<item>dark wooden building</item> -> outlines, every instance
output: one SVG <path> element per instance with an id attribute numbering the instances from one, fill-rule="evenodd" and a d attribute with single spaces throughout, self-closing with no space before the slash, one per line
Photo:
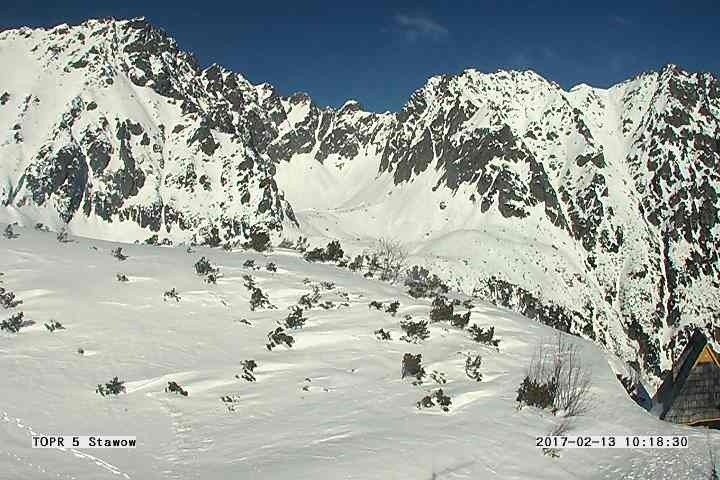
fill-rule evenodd
<path id="1" fill-rule="evenodd" d="M 661 418 L 671 422 L 697 426 L 708 426 L 714 428 L 720 428 L 720 363 L 718 355 L 708 343 L 706 337 L 698 330 L 692 336 L 688 344 L 659 388 L 653 399 L 656 410 Z"/>

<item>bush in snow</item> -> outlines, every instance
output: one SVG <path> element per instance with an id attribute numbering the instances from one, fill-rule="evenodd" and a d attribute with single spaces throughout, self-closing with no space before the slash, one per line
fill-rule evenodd
<path id="1" fill-rule="evenodd" d="M 122 282 L 127 282 L 129 281 L 128 277 L 124 274 L 116 274 L 117 281 Z"/>
<path id="2" fill-rule="evenodd" d="M 6 309 L 14 308 L 23 303 L 23 301 L 16 298 L 14 293 L 1 287 L 0 288 L 0 304 Z"/>
<path id="3" fill-rule="evenodd" d="M 251 311 L 254 311 L 259 308 L 265 308 L 272 309 L 277 308 L 272 304 L 271 304 L 267 295 L 258 287 L 254 287 L 251 291 L 250 306 Z"/>
<path id="4" fill-rule="evenodd" d="M 306 251 L 308 247 L 308 242 L 306 237 L 299 236 L 297 240 L 294 242 L 288 239 L 283 239 L 279 245 L 280 249 L 281 248 L 293 249 L 302 253 Z"/>
<path id="5" fill-rule="evenodd" d="M 241 364 L 243 368 L 243 371 L 241 375 L 236 375 L 236 378 L 241 378 L 249 382 L 255 382 L 256 380 L 253 371 L 257 367 L 257 363 L 253 360 L 244 360 Z"/>
<path id="6" fill-rule="evenodd" d="M 270 272 L 277 272 L 277 267 L 275 263 L 271 262 L 270 262 L 266 264 L 266 270 Z"/>
<path id="7" fill-rule="evenodd" d="M 111 255 L 115 258 L 121 261 L 125 261 L 128 257 L 122 253 L 122 247 L 116 247 L 118 248 L 111 250 Z"/>
<path id="8" fill-rule="evenodd" d="M 479 354 L 474 356 L 470 355 L 466 356 L 465 367 L 465 372 L 468 377 L 469 378 L 478 382 L 482 381 L 482 373 L 480 372 L 480 368 L 482 363 L 482 359 Z"/>
<path id="9" fill-rule="evenodd" d="M 317 303 L 318 305 L 321 295 L 317 286 L 312 286 L 313 291 L 314 292 L 302 295 L 298 301 L 299 305 L 307 309 L 312 309 Z"/>
<path id="10" fill-rule="evenodd" d="M 213 273 L 209 273 L 205 276 L 204 281 L 209 284 L 217 284 L 218 274 L 214 272 Z"/>
<path id="11" fill-rule="evenodd" d="M 23 320 L 24 316 L 24 312 L 19 312 L 14 314 L 10 317 L 4 321 L 0 322 L 0 330 L 4 330 L 10 333 L 18 333 L 20 329 L 26 325 Z"/>
<path id="12" fill-rule="evenodd" d="M 446 303 L 447 298 L 443 296 L 436 296 L 432 303 L 432 307 L 430 313 L 430 320 L 434 322 L 444 321 L 448 321 L 452 319 L 453 313 L 454 308 L 452 303 Z"/>
<path id="13" fill-rule="evenodd" d="M 406 267 L 406 263 L 408 255 L 407 250 L 401 242 L 394 240 L 384 238 L 380 238 L 372 248 L 370 253 L 371 263 L 371 271 L 379 273 L 380 280 L 395 282 L 398 278 L 400 274 Z"/>
<path id="14" fill-rule="evenodd" d="M 416 405 L 418 409 L 427 408 L 431 408 L 435 406 L 439 406 L 444 412 L 448 412 L 451 404 L 451 398 L 447 395 L 446 395 L 442 389 L 437 389 L 424 397 L 419 401 L 418 401 Z"/>
<path id="15" fill-rule="evenodd" d="M 400 326 L 405 333 L 406 334 L 400 338 L 408 342 L 417 343 L 429 338 L 430 335 L 427 326 L 429 322 L 421 320 L 419 321 L 412 321 L 410 316 L 406 316 L 406 320 L 400 321 Z"/>
<path id="16" fill-rule="evenodd" d="M 447 383 L 447 381 L 443 372 L 439 372 L 435 370 L 433 370 L 429 376 L 431 380 L 432 380 L 438 384 L 443 384 Z"/>
<path id="17" fill-rule="evenodd" d="M 556 387 L 553 383 L 545 383 L 536 379 L 532 379 L 527 375 L 523 380 L 520 387 L 517 392 L 518 394 L 516 400 L 520 405 L 534 406 L 543 409 L 548 408 L 553 409 Z"/>
<path id="18" fill-rule="evenodd" d="M 409 353 L 405 353 L 402 361 L 401 378 L 412 377 L 417 380 L 412 383 L 417 384 L 421 383 L 426 374 L 424 367 L 422 365 L 422 355 L 418 354 L 414 355 Z"/>
<path id="19" fill-rule="evenodd" d="M 124 385 L 125 381 L 119 381 L 117 376 L 112 379 L 104 385 L 100 384 L 97 385 L 96 392 L 102 396 L 113 395 L 117 395 L 126 391 L 126 389 Z"/>
<path id="20" fill-rule="evenodd" d="M 38 231 L 44 232 L 48 232 L 50 231 L 49 227 L 45 226 L 43 223 L 39 222 L 35 224 L 34 229 Z"/>
<path id="21" fill-rule="evenodd" d="M 166 301 L 169 299 L 173 299 L 177 301 L 175 302 L 179 302 L 181 299 L 176 289 L 172 288 L 171 290 L 165 292 L 164 295 L 164 301 Z"/>
<path id="22" fill-rule="evenodd" d="M 490 327 L 486 330 L 482 328 L 475 324 L 473 324 L 468 330 L 471 337 L 474 341 L 498 348 L 500 340 L 495 338 L 494 337 L 494 327 Z"/>
<path id="23" fill-rule="evenodd" d="M 361 255 L 357 255 L 347 266 L 350 270 L 354 272 L 359 270 L 362 269 L 364 262 L 364 257 Z"/>
<path id="24" fill-rule="evenodd" d="M 165 392 L 172 393 L 177 393 L 183 396 L 188 396 L 188 392 L 180 385 L 174 381 L 170 381 L 165 389 Z"/>
<path id="25" fill-rule="evenodd" d="M 276 329 L 269 332 L 267 336 L 268 340 L 266 347 L 268 350 L 272 350 L 274 348 L 279 345 L 285 345 L 290 349 L 294 343 L 294 338 L 290 335 L 285 332 L 284 328 L 278 326 Z"/>
<path id="26" fill-rule="evenodd" d="M 297 306 L 291 307 L 291 313 L 287 317 L 284 323 L 285 327 L 289 329 L 297 329 L 303 327 L 307 319 L 308 318 L 303 317 L 303 309 Z"/>
<path id="27" fill-rule="evenodd" d="M 252 226 L 250 233 L 250 237 L 249 241 L 244 244 L 245 248 L 249 248 L 259 252 L 263 252 L 271 248 L 271 239 L 269 234 L 262 227 L 256 226 Z"/>
<path id="28" fill-rule="evenodd" d="M 313 262 L 317 261 L 328 262 L 336 262 L 342 259 L 344 252 L 340 244 L 337 240 L 330 241 L 324 249 L 319 247 L 305 252 L 304 257 L 306 261 Z"/>
<path id="29" fill-rule="evenodd" d="M 369 308 L 375 308 L 376 310 L 380 310 L 384 307 L 383 306 L 382 302 L 374 301 L 374 300 L 369 303 Z"/>
<path id="30" fill-rule="evenodd" d="M 195 263 L 194 267 L 197 275 L 202 276 L 212 273 L 216 273 L 220 270 L 213 266 L 207 258 L 203 256 L 202 258 Z"/>
<path id="31" fill-rule="evenodd" d="M 256 269 L 255 259 L 248 259 L 243 263 L 243 267 L 245 268 Z"/>
<path id="32" fill-rule="evenodd" d="M 389 304 L 389 305 L 385 310 L 386 313 L 390 313 L 393 316 L 395 316 L 397 312 L 400 305 L 400 302 L 396 300 L 396 301 L 393 302 Z"/>
<path id="33" fill-rule="evenodd" d="M 471 312 L 469 311 L 462 315 L 458 314 L 453 314 L 452 318 L 451 318 L 450 322 L 452 326 L 457 328 L 464 329 L 469 323 Z"/>
<path id="34" fill-rule="evenodd" d="M 56 330 L 65 329 L 65 327 L 59 322 L 55 320 L 51 320 L 49 324 L 47 323 L 44 324 L 44 325 L 48 331 L 53 332 Z"/>
<path id="35" fill-rule="evenodd" d="M 325 249 L 325 253 L 326 259 L 325 261 L 339 261 L 344 256 L 344 252 L 340 245 L 339 241 L 335 240 L 328 243 Z"/>
<path id="36" fill-rule="evenodd" d="M 517 401 L 520 407 L 528 405 L 549 409 L 555 414 L 561 413 L 566 417 L 576 416 L 585 413 L 591 406 L 592 401 L 590 392 L 591 380 L 590 370 L 583 364 L 577 346 L 566 339 L 559 331 L 554 344 L 549 350 L 544 342 L 539 344 L 532 358 L 526 375 L 518 391 Z"/>
<path id="37" fill-rule="evenodd" d="M 14 239 L 19 237 L 20 235 L 14 232 L 12 224 L 8 224 L 4 230 L 3 236 L 7 239 Z"/>
<path id="38" fill-rule="evenodd" d="M 415 265 L 411 269 L 406 271 L 404 283 L 409 288 L 408 293 L 415 298 L 426 297 L 448 293 L 449 287 L 442 282 L 438 276 L 429 272 L 426 268 Z"/>
<path id="39" fill-rule="evenodd" d="M 146 239 L 144 242 L 145 244 L 150 245 L 157 246 L 158 244 L 159 236 L 156 234 L 154 234 Z"/>
<path id="40" fill-rule="evenodd" d="M 391 340 L 391 336 L 390 332 L 386 331 L 385 330 L 381 328 L 382 329 L 375 330 L 374 333 L 378 339 L 378 340 L 382 340 L 387 341 Z"/>

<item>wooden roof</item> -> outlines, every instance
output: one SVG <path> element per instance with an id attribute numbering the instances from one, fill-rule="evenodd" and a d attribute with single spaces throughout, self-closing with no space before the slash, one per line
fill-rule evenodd
<path id="1" fill-rule="evenodd" d="M 720 370 L 720 358 L 708 343 L 706 337 L 700 330 L 696 330 L 671 371 L 665 378 L 653 398 L 653 402 L 659 406 L 659 413 L 660 418 L 664 418 L 672 406 L 676 398 L 680 393 L 695 365 L 712 364 Z"/>

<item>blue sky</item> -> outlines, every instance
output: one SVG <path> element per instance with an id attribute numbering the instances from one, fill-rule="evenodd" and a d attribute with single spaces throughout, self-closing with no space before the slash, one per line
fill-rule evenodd
<path id="1" fill-rule="evenodd" d="M 124 17 L 144 16 L 170 33 L 183 49 L 194 52 L 203 65 L 218 63 L 243 74 L 254 83 L 271 82 L 285 95 L 300 90 L 308 93 L 321 105 L 338 106 L 353 97 L 366 108 L 373 111 L 399 110 L 413 91 L 434 74 L 457 73 L 468 67 L 490 72 L 501 68 L 532 69 L 567 88 L 582 82 L 603 88 L 645 71 L 673 62 L 689 70 L 720 72 L 719 38 L 720 24 L 720 1 L 654 1 L 638 0 L 585 2 L 492 0 L 431 2 L 264 1 L 190 2 L 138 1 L 23 1 L 5 0 L 0 3 L 0 28 L 78 23 L 90 17 Z"/>

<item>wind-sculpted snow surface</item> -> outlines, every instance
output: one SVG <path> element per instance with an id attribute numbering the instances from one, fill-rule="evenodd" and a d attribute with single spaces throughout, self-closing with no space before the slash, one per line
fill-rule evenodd
<path id="1" fill-rule="evenodd" d="M 402 341 L 404 316 L 427 322 L 432 308 L 430 299 L 415 299 L 400 289 L 327 264 L 306 262 L 298 252 L 282 249 L 266 255 L 200 247 L 189 253 L 185 249 L 145 245 L 122 245 L 126 260 L 120 261 L 112 254 L 119 244 L 83 238 L 61 244 L 54 234 L 16 227 L 17 238 L 0 238 L 1 284 L 24 300 L 20 307 L 34 323 L 16 333 L 0 332 L 0 477 L 11 479 L 190 479 L 265 478 L 278 480 L 317 477 L 363 479 L 474 478 L 539 479 L 706 478 L 708 471 L 708 439 L 717 449 L 718 435 L 661 422 L 634 404 L 615 377 L 611 365 L 622 368 L 622 361 L 588 341 L 567 336 L 579 345 L 582 361 L 591 369 L 594 406 L 585 416 L 576 417 L 568 434 L 689 434 L 688 450 L 563 450 L 556 459 L 535 448 L 535 436 L 549 433 L 562 419 L 533 408 L 516 409 L 516 394 L 539 340 L 553 340 L 556 331 L 507 310 L 474 300 L 469 321 L 483 329 L 493 328 L 500 347 L 475 342 L 466 331 L 445 321 L 429 322 L 427 339 L 416 342 Z M 130 450 L 31 449 L 31 436 L 49 433 L 72 435 L 136 435 L 138 448 Z M 276 330 L 309 294 L 314 300 L 303 305 L 304 323 L 285 330 L 295 341 L 267 350 L 267 332 Z M 277 309 L 250 309 L 247 276 L 271 298 Z M 203 256 L 222 273 L 215 284 L 207 284 L 194 267 Z M 426 375 L 401 377 L 405 354 L 419 358 Z M 116 377 L 125 390 L 105 397 L 95 393 L 96 386 Z M 467 376 L 467 359 L 480 357 L 481 380 Z M 416 405 L 427 397 L 436 400 L 439 388 L 450 405 Z M 177 289 L 182 300 L 163 302 L 163 291 Z M 371 301 L 396 306 L 395 313 L 367 307 Z M 51 332 L 42 326 L 52 317 L 66 328 Z M 379 341 L 374 332 L 383 328 L 392 338 Z M 274 261 L 276 272 L 254 267 Z M 119 269 L 127 276 L 125 283 L 115 280 Z M 172 392 L 171 385 L 180 385 L 187 395 Z"/>
<path id="2" fill-rule="evenodd" d="M 476 70 L 430 78 L 398 113 L 368 113 L 354 100 L 337 109 L 319 107 L 307 94 L 281 95 L 269 84 L 254 85 L 241 76 L 216 65 L 203 69 L 168 36 L 143 19 L 119 21 L 109 19 L 47 29 L 23 29 L 0 32 L 0 63 L 10 66 L 0 80 L 0 197 L 3 219 L 29 225 L 42 221 L 57 230 L 66 224 L 73 233 L 119 241 L 147 240 L 230 246 L 267 237 L 295 239 L 301 233 L 322 244 L 337 238 L 350 250 L 358 250 L 380 237 L 398 238 L 413 248 L 413 261 L 430 266 L 454 286 L 609 347 L 655 382 L 686 343 L 688 327 L 701 327 L 716 344 L 720 337 L 720 273 L 718 265 L 720 190 L 720 82 L 711 74 L 686 72 L 672 65 L 603 90 L 581 85 L 568 91 L 530 71 L 483 73 Z"/>

